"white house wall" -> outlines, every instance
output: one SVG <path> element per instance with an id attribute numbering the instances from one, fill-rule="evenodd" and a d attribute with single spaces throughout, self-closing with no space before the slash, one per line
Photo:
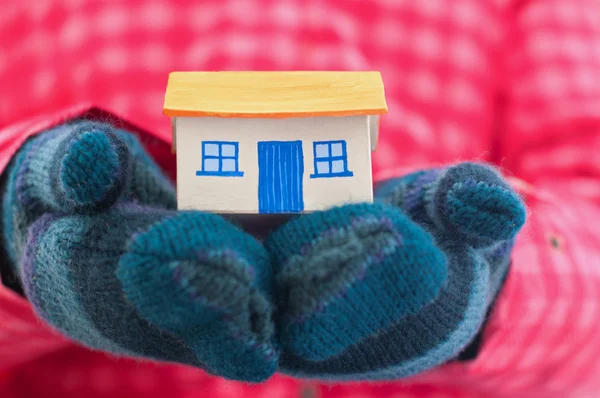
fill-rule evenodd
<path id="1" fill-rule="evenodd" d="M 379 116 L 377 115 L 368 116 L 369 135 L 370 135 L 371 148 L 373 151 L 376 150 L 378 142 L 379 134 Z"/>
<path id="2" fill-rule="evenodd" d="M 305 211 L 324 209 L 342 203 L 372 201 L 371 146 L 367 116 L 351 116 L 349 117 L 320 117 L 275 119 L 243 118 L 206 118 L 180 117 L 176 119 L 177 180 L 178 205 L 179 209 L 194 209 L 228 213 L 258 213 L 258 158 L 257 143 L 261 141 L 302 141 L 304 170 L 303 179 L 304 205 Z M 244 172 L 244 177 L 197 176 L 196 171 L 202 168 L 202 141 L 239 141 L 239 171 Z M 355 174 L 351 177 L 311 178 L 314 171 L 313 141 L 345 140 L 348 158 L 348 170 Z"/>

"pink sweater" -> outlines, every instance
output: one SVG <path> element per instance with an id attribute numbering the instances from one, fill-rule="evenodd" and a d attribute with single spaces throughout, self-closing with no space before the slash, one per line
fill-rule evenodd
<path id="1" fill-rule="evenodd" d="M 362 397 L 600 397 L 600 180 L 600 6 L 596 0 L 387 0 L 369 1 L 234 0 L 191 1 L 157 0 L 140 5 L 134 0 L 118 2 L 52 1 L 27 2 L 15 0 L 0 11 L 0 152 L 0 172 L 27 136 L 78 114 L 122 124 L 126 119 L 167 171 L 174 171 L 168 118 L 160 115 L 167 73 L 174 70 L 381 70 L 390 112 L 382 119 L 380 144 L 374 157 L 374 175 L 377 180 L 399 175 L 407 170 L 475 159 L 498 164 L 525 198 L 531 214 L 516 246 L 511 273 L 485 332 L 482 350 L 474 362 L 449 364 L 409 380 L 380 384 L 347 384 L 331 387 L 277 376 L 262 386 L 248 386 L 224 381 L 194 369 L 112 358 L 74 345 L 42 324 L 24 299 L 0 286 L 0 397 L 48 396 L 144 396 L 278 397 L 297 396 L 306 389 L 317 391 L 323 397 L 340 397 L 352 394 Z M 88 102 L 106 109 L 89 108 Z"/>

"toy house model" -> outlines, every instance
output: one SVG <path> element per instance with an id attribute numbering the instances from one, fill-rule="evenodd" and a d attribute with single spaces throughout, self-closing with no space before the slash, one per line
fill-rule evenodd
<path id="1" fill-rule="evenodd" d="M 375 149 L 378 137 L 379 115 L 387 112 L 382 79 L 379 72 L 172 72 L 169 77 L 163 113 L 172 118 L 174 147 L 177 155 L 177 193 L 179 209 L 192 209 L 222 213 L 294 213 L 314 211 L 345 203 L 372 201 L 371 151 Z"/>

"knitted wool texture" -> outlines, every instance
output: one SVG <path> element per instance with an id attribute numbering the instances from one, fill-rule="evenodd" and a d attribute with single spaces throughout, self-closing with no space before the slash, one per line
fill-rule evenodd
<path id="1" fill-rule="evenodd" d="M 9 175 L 3 201 L 2 223 L 5 234 L 4 241 L 11 264 L 18 265 L 23 251 L 27 228 L 39 217 L 50 212 L 60 214 L 81 213 L 88 214 L 105 209 L 121 198 L 145 205 L 175 209 L 176 203 L 174 188 L 170 182 L 162 173 L 133 135 L 113 128 L 105 124 L 75 121 L 46 132 L 24 144 L 7 171 Z"/>
<path id="2" fill-rule="evenodd" d="M 66 335 L 89 347 L 123 355 L 136 356 L 193 365 L 227 378 L 257 382 L 268 378 L 277 370 L 278 354 L 274 344 L 274 328 L 271 318 L 271 272 L 268 254 L 259 242 L 216 215 L 168 210 L 175 205 L 174 190 L 134 138 L 104 125 L 78 122 L 43 134 L 27 143 L 18 154 L 9 172 L 10 176 L 3 203 L 5 242 L 20 273 L 24 290 L 39 316 Z"/>
<path id="3" fill-rule="evenodd" d="M 194 212 L 175 212 L 174 189 L 133 136 L 105 125 L 78 121 L 47 132 L 27 142 L 12 163 L 3 202 L 4 243 L 37 314 L 60 331 L 87 346 L 121 355 L 136 356 L 189 364 L 227 378 L 257 382 L 266 379 L 278 369 L 296 376 L 326 379 L 361 380 L 392 379 L 412 375 L 455 358 L 479 330 L 489 306 L 499 290 L 508 267 L 513 241 L 525 218 L 522 203 L 493 169 L 475 163 L 424 171 L 384 183 L 376 189 L 377 203 L 349 205 L 297 217 L 270 234 L 263 245 L 219 216 Z"/>
<path id="4" fill-rule="evenodd" d="M 267 240 L 266 247 L 272 253 L 274 263 L 282 266 L 278 275 L 279 298 L 282 309 L 280 340 L 287 349 L 311 361 L 323 360 L 342 352 L 350 342 L 357 341 L 376 333 L 395 320 L 417 312 L 436 296 L 446 277 L 446 259 L 427 234 L 392 206 L 360 204 L 341 207 L 300 218 L 287 224 Z"/>
<path id="5" fill-rule="evenodd" d="M 424 371 L 457 357 L 479 331 L 488 309 L 501 287 L 509 266 L 514 237 L 525 221 L 525 209 L 519 197 L 511 190 L 494 169 L 478 164 L 465 163 L 446 169 L 434 169 L 415 173 L 402 178 L 388 181 L 376 188 L 376 205 L 351 205 L 298 218 L 274 233 L 266 243 L 278 268 L 277 299 L 282 311 L 277 323 L 283 349 L 281 364 L 283 371 L 296 376 L 337 380 L 377 380 L 402 378 Z"/>

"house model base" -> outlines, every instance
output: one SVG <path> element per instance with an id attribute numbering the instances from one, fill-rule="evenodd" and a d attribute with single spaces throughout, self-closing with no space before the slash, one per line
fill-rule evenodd
<path id="1" fill-rule="evenodd" d="M 387 111 L 381 75 L 377 72 L 172 72 L 169 77 L 163 113 L 172 118 L 174 142 L 177 158 L 177 192 L 178 208 L 224 213 L 255 214 L 276 214 L 309 212 L 347 203 L 373 201 L 372 185 L 371 152 L 377 145 L 379 116 Z"/>

